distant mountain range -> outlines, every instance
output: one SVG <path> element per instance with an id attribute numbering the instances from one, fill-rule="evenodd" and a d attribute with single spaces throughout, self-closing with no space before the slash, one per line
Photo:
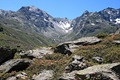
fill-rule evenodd
<path id="1" fill-rule="evenodd" d="M 86 11 L 80 16 L 72 20 L 70 20 L 66 18 L 55 18 L 48 14 L 48 13 L 33 6 L 25 6 L 27 7 L 22 7 L 17 11 L 10 11 L 0 10 L 0 26 L 4 28 L 3 26 L 5 26 L 5 28 L 9 28 L 13 30 L 16 32 L 24 33 L 23 37 L 24 35 L 31 37 L 31 35 L 34 37 L 30 38 L 27 39 L 31 40 L 30 43 L 33 39 L 34 40 L 33 43 L 41 45 L 47 45 L 50 43 L 56 43 L 64 41 L 73 39 L 77 39 L 83 36 L 92 36 L 102 32 L 109 33 L 113 33 L 120 29 L 120 9 L 108 8 L 105 9 L 98 12 L 92 12 Z M 20 39 L 19 37 L 22 35 L 16 35 L 15 33 L 14 35 L 19 38 L 16 39 Z M 13 35 L 13 33 L 10 32 L 10 34 L 8 33 L 9 35 Z M 14 37 L 12 36 L 12 38 L 16 38 Z M 44 36 L 44 40 L 43 38 Z M 38 37 L 35 37 L 36 36 Z M 24 41 L 24 38 L 23 39 Z"/>
<path id="2" fill-rule="evenodd" d="M 104 32 L 107 33 L 113 33 L 120 28 L 120 9 L 108 8 L 105 9 L 98 12 L 93 12 L 85 11 L 81 16 L 76 18 L 73 20 L 72 21 L 71 26 L 73 26 L 73 32 L 72 30 L 73 38 L 78 38 L 84 36 L 88 36 L 93 35 Z"/>

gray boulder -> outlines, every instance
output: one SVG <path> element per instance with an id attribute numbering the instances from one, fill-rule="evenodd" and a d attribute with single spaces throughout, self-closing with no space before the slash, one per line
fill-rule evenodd
<path id="1" fill-rule="evenodd" d="M 101 63 L 103 62 L 103 58 L 98 56 L 94 57 L 91 58 L 96 62 Z"/>
<path id="2" fill-rule="evenodd" d="M 110 63 L 112 64 L 107 64 L 97 65 L 90 67 L 87 68 L 83 70 L 78 71 L 76 75 L 77 79 L 81 80 L 86 79 L 91 79 L 96 78 L 98 80 L 120 80 L 120 63 Z"/>
<path id="3" fill-rule="evenodd" d="M 6 62 L 0 66 L 0 72 L 3 73 L 14 71 L 20 71 L 25 69 L 32 63 L 31 60 L 21 59 L 14 59 L 10 60 Z"/>
<path id="4" fill-rule="evenodd" d="M 96 37 L 84 37 L 77 40 L 73 41 L 71 41 L 59 44 L 58 46 L 54 48 L 54 52 L 56 53 L 59 52 L 59 53 L 71 55 L 74 50 L 76 50 L 76 48 L 77 48 L 84 45 L 92 45 L 100 42 L 101 40 Z"/>
<path id="5" fill-rule="evenodd" d="M 51 48 L 49 48 L 43 47 L 43 48 L 31 50 L 25 52 L 21 52 L 20 54 L 22 58 L 31 58 L 29 59 L 37 58 L 41 58 L 45 55 L 49 54 L 53 54 L 53 50 L 52 52 Z"/>
<path id="6" fill-rule="evenodd" d="M 51 80 L 53 77 L 53 71 L 51 70 L 43 70 L 40 74 L 37 75 L 33 75 L 33 76 L 32 80 Z"/>

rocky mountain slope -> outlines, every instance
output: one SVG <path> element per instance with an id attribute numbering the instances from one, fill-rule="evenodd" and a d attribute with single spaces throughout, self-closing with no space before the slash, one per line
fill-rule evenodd
<path id="1" fill-rule="evenodd" d="M 53 42 L 60 42 L 69 40 L 73 39 L 77 39 L 84 36 L 88 36 L 93 35 L 104 32 L 107 33 L 113 33 L 119 29 L 120 23 L 120 9 L 108 8 L 105 9 L 98 12 L 92 12 L 86 11 L 80 16 L 72 20 L 70 20 L 66 18 L 55 18 L 52 16 L 48 14 L 48 13 L 33 6 L 25 6 L 27 7 L 22 7 L 17 11 L 10 11 L 0 10 L 0 24 L 14 28 L 17 30 L 25 31 L 26 32 L 31 33 L 31 32 L 36 34 L 40 35 L 40 34 L 48 38 L 52 39 Z"/>
<path id="2" fill-rule="evenodd" d="M 71 26 L 74 26 L 73 29 L 72 33 L 69 35 L 73 35 L 72 37 L 76 39 L 77 38 L 84 36 L 88 36 L 93 35 L 104 32 L 105 33 L 113 33 L 117 30 L 119 29 L 120 25 L 120 9 L 108 8 L 105 9 L 98 12 L 93 12 L 85 11 L 81 16 L 76 18 L 72 21 Z"/>
<path id="3" fill-rule="evenodd" d="M 2 24 L 7 25 L 12 25 L 12 27 L 19 29 L 24 30 L 28 32 L 33 32 L 37 34 L 42 34 L 46 37 L 50 38 L 54 38 L 54 40 L 59 38 L 62 35 L 64 35 L 70 31 L 71 27 L 70 29 L 70 25 L 71 21 L 66 18 L 54 18 L 50 15 L 44 11 L 41 10 L 33 6 L 28 6 L 26 7 L 21 7 L 18 11 L 14 12 L 12 11 L 8 11 L 0 10 L 0 15 L 5 22 Z M 11 22 L 10 23 L 11 19 L 12 20 L 17 22 Z M 7 21 L 6 23 L 6 19 L 9 20 L 10 20 L 8 23 Z M 15 26 L 14 24 L 18 23 L 16 24 L 19 24 Z"/>

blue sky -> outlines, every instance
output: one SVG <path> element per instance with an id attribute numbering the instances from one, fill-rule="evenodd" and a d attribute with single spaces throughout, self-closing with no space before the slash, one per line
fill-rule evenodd
<path id="1" fill-rule="evenodd" d="M 111 7 L 116 8 L 120 8 L 120 0 L 0 0 L 0 9 L 9 10 L 11 10 L 16 11 L 23 6 L 35 6 L 45 11 L 49 14 L 53 16 L 54 17 L 66 17 L 70 19 L 76 18 L 77 17 L 81 15 L 85 10 L 92 11 L 92 12 L 95 11 L 99 11 L 105 9 L 103 8 Z"/>

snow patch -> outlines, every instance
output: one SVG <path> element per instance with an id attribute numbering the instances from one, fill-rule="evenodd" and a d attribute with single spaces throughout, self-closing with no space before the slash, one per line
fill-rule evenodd
<path id="1" fill-rule="evenodd" d="M 32 6 L 28 9 L 31 11 L 36 11 L 38 9 L 36 7 Z"/>
<path id="2" fill-rule="evenodd" d="M 111 22 L 114 20 L 110 19 Z"/>
<path id="3" fill-rule="evenodd" d="M 58 25 L 61 29 L 62 28 L 67 34 L 71 29 L 72 31 L 72 28 L 70 28 L 70 22 L 66 22 L 68 21 L 64 22 L 60 21 Z"/>
<path id="4" fill-rule="evenodd" d="M 118 18 L 114 20 L 117 22 L 114 24 L 120 24 L 120 18 Z"/>
<path id="5" fill-rule="evenodd" d="M 48 20 L 44 18 L 44 21 L 48 21 Z"/>
<path id="6" fill-rule="evenodd" d="M 91 25 L 96 25 L 93 23 L 91 23 Z"/>

